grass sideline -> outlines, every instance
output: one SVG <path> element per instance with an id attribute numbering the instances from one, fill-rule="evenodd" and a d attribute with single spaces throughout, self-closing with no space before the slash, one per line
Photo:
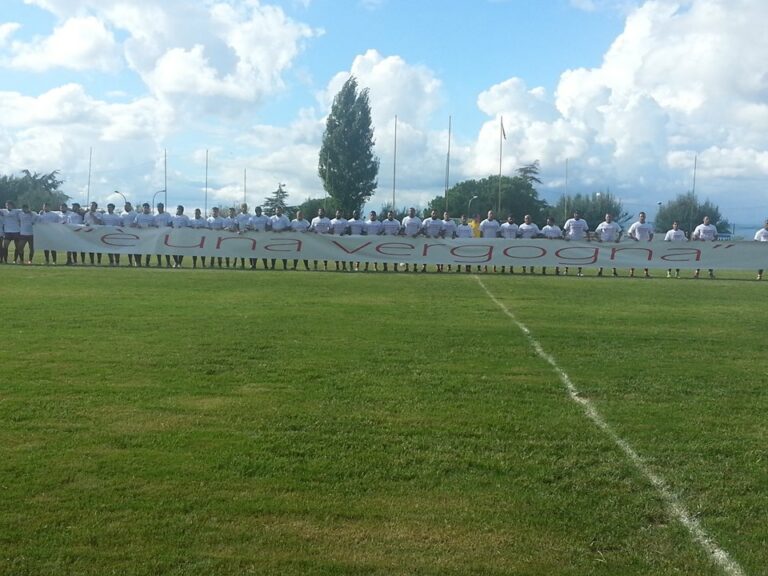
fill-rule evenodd
<path id="1" fill-rule="evenodd" d="M 0 574 L 9 574 L 581 574 L 719 574 L 681 526 L 670 519 L 657 493 L 568 398 L 556 376 L 469 275 L 259 273 L 1 266 L 5 344 L 0 349 Z M 533 333 L 615 428 L 670 485 L 715 539 L 752 575 L 768 566 L 767 421 L 766 361 L 760 336 L 766 323 L 765 286 L 756 282 L 589 279 L 483 275 L 483 282 Z"/>

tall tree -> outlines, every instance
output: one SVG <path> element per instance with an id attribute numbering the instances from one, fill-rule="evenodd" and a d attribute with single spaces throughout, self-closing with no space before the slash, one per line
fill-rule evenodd
<path id="1" fill-rule="evenodd" d="M 350 76 L 334 99 L 331 111 L 328 117 L 319 156 L 318 171 L 325 190 L 336 201 L 336 205 L 347 214 L 362 208 L 363 204 L 368 201 L 376 189 L 379 161 L 373 152 L 374 141 L 368 89 L 358 90 L 356 77 Z"/>
<path id="2" fill-rule="evenodd" d="M 287 208 L 286 200 L 288 193 L 285 189 L 283 183 L 279 183 L 277 188 L 270 197 L 265 198 L 263 208 L 264 212 L 268 215 L 274 215 L 277 207 L 281 207 L 285 212 Z"/>
<path id="3" fill-rule="evenodd" d="M 709 216 L 711 223 L 715 224 L 719 232 L 724 233 L 730 231 L 730 225 L 727 219 L 723 218 L 718 207 L 708 200 L 701 204 L 694 192 L 677 195 L 679 196 L 660 207 L 655 222 L 656 232 L 665 232 L 672 227 L 672 221 L 678 221 L 680 228 L 690 234 L 696 226 L 702 222 L 704 216 Z"/>
<path id="4" fill-rule="evenodd" d="M 603 221 L 606 214 L 610 213 L 616 222 L 625 228 L 627 223 L 631 220 L 633 215 L 624 210 L 621 201 L 608 191 L 589 194 L 562 195 L 553 208 L 551 216 L 561 225 L 577 210 L 592 229 Z"/>

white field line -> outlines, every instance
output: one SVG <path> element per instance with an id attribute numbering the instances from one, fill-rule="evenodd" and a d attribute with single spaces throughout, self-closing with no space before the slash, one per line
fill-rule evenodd
<path id="1" fill-rule="evenodd" d="M 512 321 L 523 333 L 539 356 L 547 362 L 558 375 L 572 400 L 581 406 L 586 416 L 612 440 L 626 455 L 635 466 L 657 490 L 668 508 L 671 515 L 684 525 L 693 539 L 725 573 L 731 576 L 745 576 L 745 573 L 738 563 L 707 534 L 696 518 L 691 515 L 679 498 L 670 488 L 665 480 L 650 469 L 643 459 L 629 443 L 618 435 L 602 416 L 592 402 L 582 396 L 567 374 L 557 363 L 553 356 L 546 352 L 527 327 L 500 301 L 491 293 L 479 277 L 474 277 L 490 298 Z"/>

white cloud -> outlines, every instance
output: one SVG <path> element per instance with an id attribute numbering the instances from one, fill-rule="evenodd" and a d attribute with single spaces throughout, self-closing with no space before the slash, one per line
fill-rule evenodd
<path id="1" fill-rule="evenodd" d="M 10 55 L 5 61 L 6 65 L 17 69 L 41 72 L 54 68 L 67 68 L 75 70 L 94 70 L 109 71 L 120 65 L 120 59 L 116 43 L 112 33 L 103 22 L 92 16 L 69 18 L 54 30 L 50 36 L 36 39 L 31 42 L 10 42 Z"/>
<path id="2" fill-rule="evenodd" d="M 768 38 L 763 29 L 768 17 L 768 3 L 750 0 L 699 0 L 682 2 L 650 0 L 629 14 L 622 34 L 615 40 L 598 68 L 565 70 L 553 97 L 527 89 L 520 79 L 511 78 L 482 93 L 477 101 L 480 109 L 492 118 L 481 129 L 471 166 L 489 170 L 494 147 L 498 148 L 498 117 L 503 114 L 510 139 L 505 147 L 505 165 L 511 167 L 539 158 L 546 172 L 545 181 L 559 187 L 564 159 L 570 158 L 572 184 L 631 190 L 639 198 L 671 197 L 690 188 L 693 157 L 698 153 L 698 191 L 732 208 L 732 218 L 750 218 L 731 198 L 736 189 L 745 205 L 762 203 L 764 192 L 753 184 L 768 174 L 768 78 L 764 64 L 768 55 Z"/>
<path id="3" fill-rule="evenodd" d="M 10 38 L 15 32 L 21 28 L 21 26 L 19 23 L 9 22 L 0 24 L 0 48 L 4 47 Z"/>

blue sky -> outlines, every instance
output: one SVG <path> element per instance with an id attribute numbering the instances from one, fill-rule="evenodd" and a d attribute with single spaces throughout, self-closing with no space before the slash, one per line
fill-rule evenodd
<path id="1" fill-rule="evenodd" d="M 698 156 L 697 193 L 716 202 L 733 222 L 759 223 L 768 211 L 765 183 L 768 172 L 768 43 L 761 24 L 768 20 L 768 4 L 759 0 L 478 0 L 471 2 L 376 0 L 207 0 L 203 2 L 134 0 L 4 0 L 0 24 L 0 172 L 60 170 L 73 199 L 115 200 L 114 189 L 141 203 L 164 185 L 163 157 L 167 149 L 169 203 L 203 207 L 205 151 L 209 152 L 208 204 L 230 205 L 243 199 L 243 172 L 248 171 L 247 201 L 255 206 L 282 181 L 296 203 L 323 193 L 315 170 L 323 126 L 333 96 L 350 73 L 370 90 L 380 166 L 379 192 L 369 203 L 375 209 L 391 198 L 394 118 L 398 114 L 398 203 L 422 205 L 443 190 L 448 115 L 453 117 L 451 181 L 483 177 L 498 172 L 498 123 L 503 115 L 508 138 L 503 151 L 503 171 L 510 174 L 520 165 L 539 159 L 544 183 L 539 193 L 553 203 L 563 191 L 565 159 L 569 161 L 569 192 L 613 191 L 635 213 L 690 189 L 694 157 Z M 93 148 L 91 189 L 87 191 L 89 149 Z"/>

